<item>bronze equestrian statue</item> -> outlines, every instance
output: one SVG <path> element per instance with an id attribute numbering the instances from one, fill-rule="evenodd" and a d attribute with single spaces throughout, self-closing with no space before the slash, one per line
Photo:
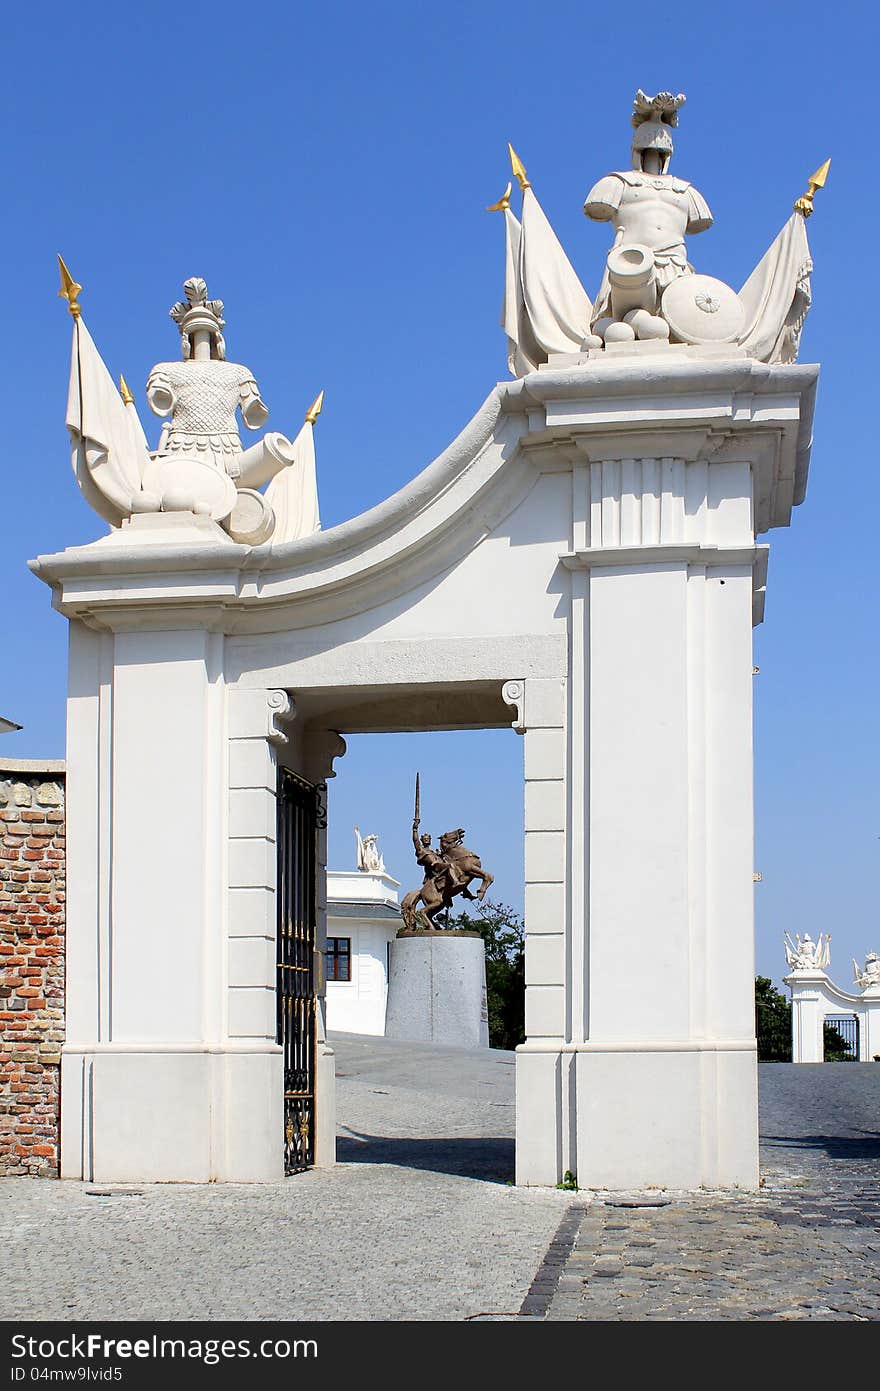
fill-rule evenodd
<path id="1" fill-rule="evenodd" d="M 441 835 L 439 852 L 433 848 L 430 834 L 419 835 L 419 805 L 420 801 L 419 778 L 417 773 L 415 812 L 412 827 L 412 837 L 417 862 L 425 872 L 422 887 L 406 894 L 400 906 L 405 931 L 438 930 L 437 915 L 449 906 L 457 895 L 481 902 L 495 877 L 482 868 L 480 858 L 463 844 L 464 828 L 457 828 Z M 471 893 L 469 885 L 475 878 L 482 882 L 476 894 Z"/>

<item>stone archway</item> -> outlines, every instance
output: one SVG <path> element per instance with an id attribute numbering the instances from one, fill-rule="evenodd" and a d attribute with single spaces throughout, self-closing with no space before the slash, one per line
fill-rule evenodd
<path id="1" fill-rule="evenodd" d="M 763 365 L 733 353 L 671 345 L 646 368 L 638 354 L 556 365 L 497 388 L 451 447 L 394 497 L 356 520 L 286 545 L 237 545 L 211 521 L 185 513 L 131 518 L 108 539 L 33 562 L 71 624 L 68 748 L 70 835 L 69 973 L 71 1006 L 64 1060 L 63 1173 L 104 1180 L 278 1178 L 280 1057 L 275 1039 L 275 760 L 315 783 L 327 778 L 349 719 L 386 727 L 428 727 L 454 704 L 463 723 L 511 722 L 524 735 L 527 1037 L 517 1059 L 517 1181 L 552 1185 L 569 1168 L 585 1187 L 756 1185 L 757 1125 L 753 990 L 751 624 L 762 616 L 767 553 L 756 534 L 787 523 L 805 488 L 816 368 Z M 317 1154 L 331 1157 L 318 1106 Z"/>

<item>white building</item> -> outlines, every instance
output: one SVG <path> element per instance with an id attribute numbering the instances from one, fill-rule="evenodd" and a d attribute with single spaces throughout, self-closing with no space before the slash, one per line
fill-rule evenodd
<path id="1" fill-rule="evenodd" d="M 327 944 L 325 954 L 327 1029 L 335 1031 L 376 1035 L 384 1035 L 390 946 L 402 924 L 398 900 L 399 883 L 383 871 L 327 871 Z"/>

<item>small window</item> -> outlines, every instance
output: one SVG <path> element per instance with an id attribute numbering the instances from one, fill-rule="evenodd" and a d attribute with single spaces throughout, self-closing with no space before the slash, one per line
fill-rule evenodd
<path id="1" fill-rule="evenodd" d="M 328 937 L 326 955 L 327 981 L 343 981 L 347 982 L 351 980 L 351 938 Z"/>

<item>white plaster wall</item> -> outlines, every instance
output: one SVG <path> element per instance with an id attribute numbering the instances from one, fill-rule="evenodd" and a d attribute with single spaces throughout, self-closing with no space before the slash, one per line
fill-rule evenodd
<path id="1" fill-rule="evenodd" d="M 224 754 L 222 636 L 201 631 L 117 633 L 115 637 L 113 689 L 113 835 L 111 1035 L 118 1042 L 219 1040 L 220 1034 L 224 967 L 216 925 L 225 908 L 219 891 L 217 817 L 223 818 Z M 179 823 L 191 828 L 186 839 L 180 835 Z"/>
<path id="2" fill-rule="evenodd" d="M 387 945 L 396 935 L 397 925 L 387 928 L 367 920 L 360 921 L 349 917 L 334 919 L 331 912 L 328 917 L 328 937 L 351 937 L 351 981 L 345 982 L 327 981 L 327 1025 L 330 1030 L 384 1036 L 387 995 Z"/>

